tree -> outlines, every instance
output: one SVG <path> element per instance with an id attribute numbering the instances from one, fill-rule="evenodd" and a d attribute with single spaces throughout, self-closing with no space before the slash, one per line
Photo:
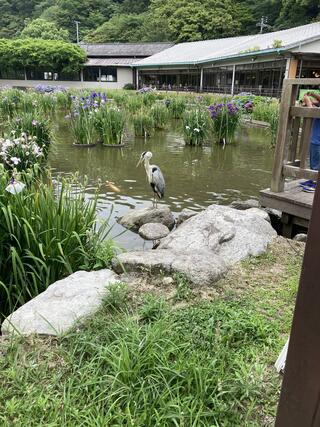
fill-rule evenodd
<path id="1" fill-rule="evenodd" d="M 76 29 L 74 21 L 80 21 L 80 37 L 81 39 L 87 35 L 91 31 L 95 29 L 113 16 L 117 11 L 117 5 L 111 0 L 56 0 L 56 2 L 42 13 L 41 18 L 55 22 L 57 26 L 68 30 L 72 41 L 76 41 Z"/>
<path id="2" fill-rule="evenodd" d="M 69 38 L 69 34 L 67 30 L 56 27 L 58 26 L 54 22 L 50 22 L 40 18 L 38 18 L 28 23 L 21 33 L 21 38 L 35 38 L 49 40 L 63 40 L 67 41 Z"/>
<path id="3" fill-rule="evenodd" d="M 77 45 L 62 41 L 34 39 L 18 39 L 14 40 L 0 39 L 0 68 L 5 69 L 23 69 L 27 68 L 37 70 L 41 70 L 68 73 L 79 72 L 87 58 L 84 50 Z"/>
<path id="4" fill-rule="evenodd" d="M 283 29 L 306 24 L 310 22 L 314 19 L 319 17 L 320 9 L 320 4 L 319 0 L 281 0 L 281 9 L 278 17 L 275 23 L 277 29 Z"/>
<path id="5" fill-rule="evenodd" d="M 223 2 L 219 0 L 151 0 L 151 4 L 148 12 L 149 18 L 148 20 L 151 38 L 155 40 L 159 39 L 179 42 L 201 40 L 237 35 L 241 32 L 241 25 L 236 15 L 238 10 L 232 0 L 226 0 Z"/>
<path id="6" fill-rule="evenodd" d="M 141 14 L 141 15 L 132 14 L 130 15 L 126 15 L 117 15 L 112 18 L 108 21 L 99 27 L 85 38 L 85 41 L 96 43 L 110 42 L 114 41 L 123 42 L 134 42 L 141 41 L 144 35 L 144 22 L 145 16 Z"/>
<path id="7" fill-rule="evenodd" d="M 25 24 L 24 23 L 25 19 L 31 17 L 33 13 L 35 7 L 39 0 L 0 0 L 0 37 L 14 37 L 21 32 Z"/>

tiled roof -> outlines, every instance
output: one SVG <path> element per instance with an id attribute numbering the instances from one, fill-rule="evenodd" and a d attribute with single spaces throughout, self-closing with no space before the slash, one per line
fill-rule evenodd
<path id="1" fill-rule="evenodd" d="M 140 61 L 136 61 L 133 65 L 144 66 L 152 66 L 188 64 L 198 64 L 215 61 L 232 57 L 240 57 L 248 54 L 250 50 L 255 50 L 255 54 L 259 52 L 264 53 L 270 51 L 283 51 L 304 44 L 308 41 L 320 39 L 320 21 L 310 24 L 285 30 L 268 33 L 203 41 L 182 43 L 173 46 L 154 55 Z"/>
<path id="2" fill-rule="evenodd" d="M 84 64 L 87 66 L 125 66 L 130 67 L 132 63 L 136 61 L 136 59 L 135 58 L 131 58 L 121 57 L 119 58 L 112 57 L 108 58 L 88 58 L 88 61 Z"/>
<path id="3" fill-rule="evenodd" d="M 82 44 L 82 42 L 80 45 L 86 52 L 89 57 L 146 57 L 155 54 L 173 46 L 173 43 L 117 43 L 95 44 Z"/>

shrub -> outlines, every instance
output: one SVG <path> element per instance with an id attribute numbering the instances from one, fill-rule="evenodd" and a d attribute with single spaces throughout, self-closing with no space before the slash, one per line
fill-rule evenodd
<path id="1" fill-rule="evenodd" d="M 44 164 L 46 157 L 42 148 L 37 143 L 36 137 L 28 137 L 25 132 L 18 137 L 12 138 L 0 139 L 0 157 L 6 169 L 14 173 L 14 171 L 24 171 L 28 169 L 33 169 L 36 164 L 40 166 Z"/>
<path id="2" fill-rule="evenodd" d="M 154 121 L 155 125 L 156 128 L 161 129 L 165 128 L 167 124 L 169 117 L 169 115 L 168 110 L 166 106 L 162 104 L 156 104 L 152 107 L 151 111 L 151 115 Z"/>
<path id="3" fill-rule="evenodd" d="M 19 115 L 14 117 L 9 123 L 9 127 L 14 135 L 19 136 L 26 134 L 27 137 L 35 138 L 36 142 L 42 150 L 45 158 L 46 159 L 49 153 L 50 146 L 52 138 L 51 126 L 49 121 L 40 114 L 38 113 L 23 113 Z"/>
<path id="4" fill-rule="evenodd" d="M 183 97 L 179 96 L 168 98 L 165 102 L 168 108 L 171 117 L 175 119 L 179 119 L 183 117 L 182 116 L 186 108 L 186 101 Z"/>
<path id="5" fill-rule="evenodd" d="M 144 105 L 143 98 L 142 96 L 131 96 L 127 98 L 126 108 L 131 114 L 135 114 L 136 113 L 143 108 Z"/>
<path id="6" fill-rule="evenodd" d="M 20 106 L 21 101 L 23 96 L 21 91 L 17 89 L 6 89 L 0 92 L 0 112 L 2 117 L 10 118 L 13 116 Z"/>
<path id="7" fill-rule="evenodd" d="M 44 93 L 46 94 L 39 95 L 37 100 L 38 102 L 38 107 L 39 111 L 48 116 L 53 114 L 56 112 L 57 104 L 57 98 L 55 94 L 49 93 Z"/>
<path id="8" fill-rule="evenodd" d="M 272 140 L 272 144 L 276 143 L 275 142 L 277 133 L 279 117 L 279 104 L 276 102 L 267 102 L 262 103 L 258 103 L 253 105 L 252 118 L 258 120 L 266 122 L 270 124 L 270 132 Z"/>
<path id="9" fill-rule="evenodd" d="M 84 108 L 84 106 L 79 106 L 79 108 L 71 113 L 71 114 L 66 116 L 67 119 L 70 119 L 71 123 L 71 131 L 74 139 L 74 143 L 83 145 L 87 145 L 96 144 L 97 140 L 96 120 L 94 112 Z"/>
<path id="10" fill-rule="evenodd" d="M 86 202 L 83 188 L 77 178 L 59 180 L 54 188 L 49 174 L 44 182 L 39 182 L 30 174 L 22 173 L 20 178 L 26 185 L 24 189 L 17 194 L 10 194 L 6 189 L 10 176 L 0 165 L 0 222 L 1 226 L 0 241 L 0 290 L 1 314 L 7 314 L 16 307 L 26 302 L 43 291 L 53 282 L 79 269 L 90 269 L 95 264 L 95 257 L 102 239 L 107 234 L 107 224 L 99 224 L 99 230 L 96 226 L 96 212 L 97 196 Z M 76 185 L 78 189 L 76 194 L 71 189 Z"/>
<path id="11" fill-rule="evenodd" d="M 209 111 L 212 119 L 214 135 L 218 142 L 222 142 L 224 143 L 231 142 L 240 123 L 241 113 L 240 109 L 235 102 L 221 102 L 221 103 L 213 105 L 209 107 Z"/>
<path id="12" fill-rule="evenodd" d="M 121 144 L 123 139 L 125 124 L 125 120 L 124 115 L 118 108 L 114 107 L 102 107 L 96 114 L 96 119 L 97 131 L 104 145 L 108 145 Z"/>
<path id="13" fill-rule="evenodd" d="M 133 120 L 134 132 L 136 136 L 141 136 L 146 137 L 151 135 L 154 129 L 154 122 L 153 117 L 149 114 L 143 111 L 133 116 Z"/>
<path id="14" fill-rule="evenodd" d="M 128 83 L 124 85 L 123 88 L 125 90 L 134 90 L 135 88 L 133 84 L 132 83 Z"/>
<path id="15" fill-rule="evenodd" d="M 183 116 L 183 129 L 184 137 L 186 144 L 191 145 L 201 145 L 208 133 L 208 127 L 209 125 L 208 120 L 208 116 L 207 112 L 200 109 L 196 109 L 189 111 L 185 112 Z"/>

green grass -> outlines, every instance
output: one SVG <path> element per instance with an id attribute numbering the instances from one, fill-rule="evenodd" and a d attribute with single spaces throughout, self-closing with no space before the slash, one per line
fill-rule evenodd
<path id="1" fill-rule="evenodd" d="M 137 426 L 149 427 L 190 426 L 257 427 L 273 425 L 276 405 L 279 394 L 280 380 L 272 366 L 288 334 L 299 273 L 300 257 L 283 240 L 274 245 L 266 256 L 247 260 L 213 288 L 191 288 L 182 276 L 175 277 L 177 287 L 170 290 L 159 283 L 149 282 L 148 293 L 143 293 L 139 284 L 134 289 L 121 284 L 112 286 L 99 313 L 81 324 L 62 339 L 18 338 L 4 342 L 0 348 L 0 424 L 4 427 L 13 426 Z M 180 294 L 176 304 L 176 293 Z"/>

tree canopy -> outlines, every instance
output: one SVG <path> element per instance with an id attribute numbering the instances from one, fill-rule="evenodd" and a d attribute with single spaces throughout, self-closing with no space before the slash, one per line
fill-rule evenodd
<path id="1" fill-rule="evenodd" d="M 86 59 L 86 54 L 79 46 L 67 42 L 50 40 L 32 39 L 18 39 L 14 40 L 0 39 L 0 68 L 5 69 L 25 69 L 25 68 L 59 72 L 70 73 L 79 71 Z"/>
<path id="2" fill-rule="evenodd" d="M 54 31 L 58 35 L 54 38 L 65 38 L 68 31 L 70 41 L 76 41 L 76 31 L 75 20 L 80 21 L 80 38 L 83 40 L 99 42 L 126 41 L 162 41 L 169 40 L 174 42 L 195 40 L 246 34 L 256 34 L 259 30 L 257 24 L 262 16 L 268 17 L 269 31 L 310 23 L 320 18 L 320 0 L 155 0 L 0 0 L 0 37 L 5 38 L 38 37 L 41 31 L 41 38 L 49 38 Z M 55 25 L 57 30 L 53 31 L 51 25 Z"/>
<path id="3" fill-rule="evenodd" d="M 22 30 L 20 38 L 36 38 L 50 40 L 62 40 L 67 41 L 69 38 L 69 34 L 68 30 L 62 29 L 57 27 L 56 23 L 44 20 L 44 19 L 39 18 L 29 22 L 27 26 Z"/>

